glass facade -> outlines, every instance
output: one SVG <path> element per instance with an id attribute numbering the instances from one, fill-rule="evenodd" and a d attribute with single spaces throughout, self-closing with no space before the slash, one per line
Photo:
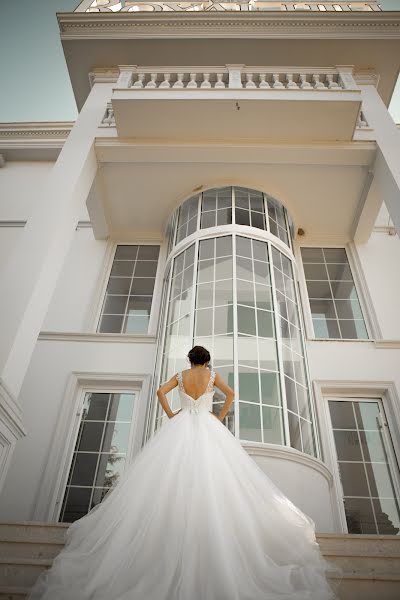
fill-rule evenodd
<path id="1" fill-rule="evenodd" d="M 232 433 L 243 440 L 287 445 L 314 456 L 319 456 L 312 397 L 310 392 L 291 247 L 291 221 L 282 205 L 259 191 L 232 186 L 208 191 L 186 201 L 171 218 L 176 227 L 170 227 L 170 255 L 166 265 L 170 275 L 166 279 L 167 315 L 163 328 L 160 379 L 165 382 L 177 372 L 188 367 L 187 352 L 195 344 L 203 345 L 211 352 L 213 366 L 237 393 L 224 422 Z M 218 391 L 214 397 L 214 411 L 218 414 L 225 400 Z M 171 394 L 170 407 L 175 411 L 180 407 L 177 388 Z M 156 429 L 167 416 L 157 404 Z"/>

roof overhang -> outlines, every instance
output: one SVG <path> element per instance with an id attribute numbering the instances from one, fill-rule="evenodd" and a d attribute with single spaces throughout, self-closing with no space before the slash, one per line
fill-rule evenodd
<path id="1" fill-rule="evenodd" d="M 322 67 L 337 65 L 354 65 L 355 72 L 374 71 L 380 75 L 379 93 L 387 106 L 390 101 L 400 68 L 400 12 L 311 12 L 232 13 L 215 11 L 190 13 L 58 13 L 58 19 L 62 43 L 78 108 L 82 107 L 90 90 L 89 74 L 95 67 L 106 69 L 125 64 L 150 65 L 205 65 L 235 63 L 257 65 L 271 64 Z"/>

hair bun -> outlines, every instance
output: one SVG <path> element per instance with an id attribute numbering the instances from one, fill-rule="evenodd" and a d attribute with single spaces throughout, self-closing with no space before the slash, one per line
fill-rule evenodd
<path id="1" fill-rule="evenodd" d="M 206 363 L 210 362 L 211 358 L 209 351 L 205 348 L 201 346 L 194 346 L 187 355 L 191 364 L 198 364 L 202 365 Z"/>

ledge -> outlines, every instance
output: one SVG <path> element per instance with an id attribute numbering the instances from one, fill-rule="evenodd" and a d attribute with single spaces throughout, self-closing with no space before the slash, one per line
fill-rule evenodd
<path id="1" fill-rule="evenodd" d="M 321 460 L 301 452 L 291 447 L 268 443 L 244 441 L 241 440 L 241 444 L 248 453 L 250 455 L 264 456 L 266 457 L 287 460 L 299 463 L 318 472 L 324 476 L 330 486 L 333 484 L 333 476 L 329 469 Z"/>
<path id="2" fill-rule="evenodd" d="M 148 335 L 115 334 L 113 333 L 98 333 L 92 332 L 88 333 L 70 332 L 41 331 L 37 340 L 56 341 L 78 342 L 119 343 L 146 343 L 155 344 L 157 340 L 156 336 Z"/>

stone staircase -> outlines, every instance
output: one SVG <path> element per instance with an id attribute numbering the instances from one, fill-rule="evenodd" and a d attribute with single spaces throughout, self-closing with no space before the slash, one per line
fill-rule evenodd
<path id="1" fill-rule="evenodd" d="M 317 534 L 317 540 L 325 557 L 330 560 L 339 564 L 344 570 L 344 576 L 340 589 L 340 600 L 400 600 L 400 536 L 391 535 L 325 534 Z M 63 547 L 65 533 L 69 525 L 65 523 L 20 522 L 22 523 L 0 523 L 0 600 L 22 600 L 26 598 L 31 587 L 41 571 L 49 567 L 53 559 Z"/>

